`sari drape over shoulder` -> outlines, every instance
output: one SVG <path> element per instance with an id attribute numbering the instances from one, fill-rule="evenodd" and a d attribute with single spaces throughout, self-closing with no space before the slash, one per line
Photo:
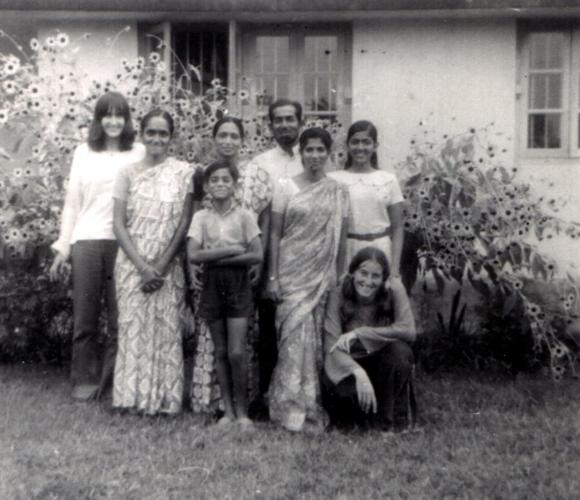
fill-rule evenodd
<path id="1" fill-rule="evenodd" d="M 301 430 L 305 424 L 316 427 L 323 427 L 325 420 L 320 401 L 319 375 L 322 365 L 322 339 L 321 328 L 327 291 L 336 283 L 336 268 L 343 222 L 348 215 L 348 192 L 332 179 L 325 178 L 291 195 L 287 194 L 281 210 L 283 217 L 283 228 L 280 243 L 278 271 L 281 299 L 276 316 L 279 350 L 279 357 L 269 390 L 270 417 L 291 430 Z"/>

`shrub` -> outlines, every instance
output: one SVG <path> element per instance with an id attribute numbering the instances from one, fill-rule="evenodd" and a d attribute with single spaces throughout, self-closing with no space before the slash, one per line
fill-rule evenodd
<path id="1" fill-rule="evenodd" d="M 504 337 L 526 335 L 531 339 L 528 366 L 541 362 L 547 363 L 555 379 L 560 379 L 566 368 L 573 370 L 572 340 L 566 327 L 577 319 L 578 289 L 574 278 L 554 262 L 539 252 L 537 242 L 558 234 L 574 238 L 580 237 L 578 224 L 564 222 L 555 216 L 556 200 L 545 201 L 535 196 L 530 186 L 517 178 L 517 169 L 508 167 L 503 159 L 506 149 L 500 149 L 489 140 L 494 128 L 490 126 L 481 130 L 473 129 L 452 137 L 444 135 L 441 140 L 432 140 L 433 134 L 424 130 L 420 137 L 411 140 L 411 153 L 399 169 L 407 204 L 405 228 L 408 234 L 406 252 L 416 252 L 418 259 L 418 274 L 421 279 L 430 278 L 441 293 L 453 282 L 462 289 L 473 288 L 480 294 L 484 302 L 479 341 L 489 344 L 491 338 L 503 338 L 506 348 L 517 340 Z M 531 292 L 531 283 L 547 283 L 558 292 L 562 308 L 547 307 L 546 295 Z M 509 364 L 516 366 L 517 362 L 511 360 Z M 409 274 L 414 277 L 415 269 Z"/>
<path id="2" fill-rule="evenodd" d="M 215 79 L 204 96 L 195 94 L 186 80 L 189 73 L 195 75 L 197 69 L 192 67 L 176 80 L 157 51 L 131 61 L 120 60 L 119 71 L 112 81 L 86 83 L 86 79 L 75 63 L 76 43 L 65 33 L 57 32 L 43 40 L 31 39 L 30 50 L 25 50 L 0 29 L 0 36 L 13 41 L 15 54 L 0 54 L 0 131 L 4 146 L 0 151 L 0 268 L 3 272 L 0 288 L 2 307 L 0 317 L 0 346 L 5 356 L 14 359 L 28 356 L 61 359 L 63 331 L 70 330 L 70 293 L 66 287 L 51 284 L 46 277 L 51 254 L 47 244 L 57 239 L 68 169 L 75 147 L 86 138 L 96 100 L 109 90 L 117 90 L 128 98 L 136 131 L 139 121 L 153 106 L 168 110 L 175 122 L 175 132 L 170 154 L 191 164 L 193 169 L 209 163 L 213 157 L 212 129 L 217 120 L 229 112 L 229 104 L 241 104 L 254 97 L 244 90 L 236 94 Z M 241 153 L 243 158 L 249 158 L 272 145 L 265 110 L 264 106 L 243 119 L 247 134 Z M 307 126 L 325 126 L 336 137 L 343 133 L 340 124 L 313 120 Z M 57 355 L 44 353 L 44 348 L 52 346 L 58 351 Z M 334 154 L 338 161 L 345 157 L 339 146 Z M 157 50 L 164 49 L 160 40 Z"/>

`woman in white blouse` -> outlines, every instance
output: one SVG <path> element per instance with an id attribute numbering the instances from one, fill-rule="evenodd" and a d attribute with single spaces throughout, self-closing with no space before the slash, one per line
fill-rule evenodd
<path id="1" fill-rule="evenodd" d="M 370 245 L 380 248 L 388 257 L 391 271 L 390 280 L 399 278 L 401 254 L 404 238 L 402 208 L 403 197 L 395 175 L 379 168 L 376 153 L 378 144 L 376 127 L 370 121 L 363 120 L 352 123 L 347 133 L 347 150 L 348 156 L 344 170 L 328 173 L 331 177 L 348 187 L 350 198 L 350 217 L 347 241 L 347 262 L 349 262 L 359 250 Z"/>
<path id="2" fill-rule="evenodd" d="M 142 160 L 145 151 L 141 144 L 134 144 L 134 135 L 129 106 L 125 98 L 120 93 L 110 92 L 100 97 L 96 104 L 87 142 L 78 146 L 74 153 L 63 211 L 59 238 L 52 246 L 55 256 L 50 272 L 51 279 L 56 279 L 64 274 L 70 258 L 72 265 L 74 327 L 71 364 L 72 398 L 78 401 L 86 401 L 98 397 L 111 381 L 116 349 L 117 311 L 113 270 L 118 247 L 113 231 L 113 187 L 117 173 L 123 166 Z M 99 323 L 103 293 L 107 308 L 107 337 L 103 353 L 99 339 Z"/>

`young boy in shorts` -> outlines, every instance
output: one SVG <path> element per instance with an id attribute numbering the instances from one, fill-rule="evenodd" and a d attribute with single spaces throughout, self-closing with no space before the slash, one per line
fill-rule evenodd
<path id="1" fill-rule="evenodd" d="M 226 414 L 217 422 L 222 426 L 237 420 L 243 428 L 252 427 L 252 422 L 248 419 L 247 387 L 246 338 L 248 319 L 253 312 L 253 298 L 248 274 L 249 266 L 262 262 L 263 252 L 259 229 L 250 212 L 237 204 L 234 199 L 239 173 L 236 167 L 225 162 L 214 162 L 204 171 L 204 189 L 212 197 L 212 207 L 200 210 L 194 216 L 188 234 L 187 248 L 189 261 L 196 264 L 205 263 L 205 269 L 198 313 L 208 324 L 215 347 L 216 371 Z"/>

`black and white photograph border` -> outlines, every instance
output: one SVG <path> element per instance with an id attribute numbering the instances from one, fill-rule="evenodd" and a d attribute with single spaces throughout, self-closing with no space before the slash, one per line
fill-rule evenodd
<path id="1" fill-rule="evenodd" d="M 373 499 L 572 499 L 580 489 L 579 305 L 580 181 L 580 0 L 0 0 L 0 499 Z"/>

